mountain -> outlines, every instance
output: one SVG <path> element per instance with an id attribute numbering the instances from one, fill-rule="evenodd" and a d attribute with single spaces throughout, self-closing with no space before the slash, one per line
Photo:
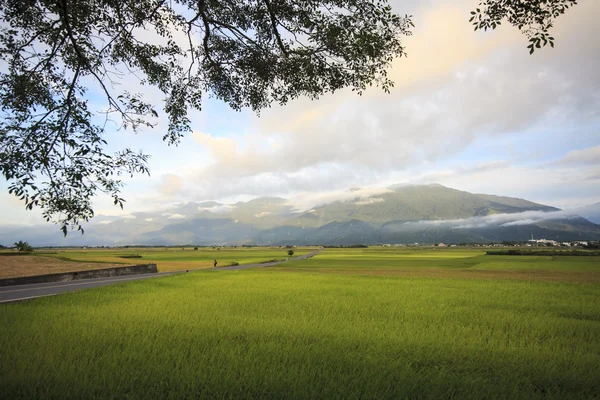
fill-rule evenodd
<path id="1" fill-rule="evenodd" d="M 285 224 L 317 227 L 332 222 L 339 221 L 360 220 L 378 226 L 391 221 L 408 221 L 457 219 L 501 213 L 516 213 L 534 210 L 539 211 L 557 211 L 559 209 L 519 199 L 487 195 L 479 195 L 457 190 L 435 184 L 416 186 L 390 186 L 386 192 L 367 198 L 362 198 L 358 195 L 350 200 L 334 202 L 316 207 L 286 222 Z"/>
<path id="2" fill-rule="evenodd" d="M 19 240 L 26 240 L 34 246 L 51 245 L 74 246 L 142 244 L 147 245 L 167 245 L 190 244 L 200 245 L 285 244 L 346 244 L 468 242 L 525 241 L 533 237 L 563 240 L 600 240 L 600 226 L 596 224 L 600 219 L 600 203 L 569 212 L 523 199 L 484 194 L 475 194 L 437 185 L 396 185 L 378 190 L 354 188 L 337 194 L 335 199 L 327 201 L 305 210 L 299 210 L 288 200 L 277 197 L 264 197 L 232 204 L 226 204 L 212 201 L 182 203 L 160 212 L 139 212 L 123 218 L 98 216 L 87 226 L 85 236 L 74 232 L 63 238 L 54 224 L 35 227 L 0 227 L 0 243 L 9 244 Z"/>
<path id="3" fill-rule="evenodd" d="M 596 224 L 600 224 L 600 203 L 596 203 L 586 206 L 577 208 L 573 210 L 574 213 Z"/>

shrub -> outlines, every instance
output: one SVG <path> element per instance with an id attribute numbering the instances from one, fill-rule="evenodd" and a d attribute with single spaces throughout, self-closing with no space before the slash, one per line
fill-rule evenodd
<path id="1" fill-rule="evenodd" d="M 33 251 L 33 248 L 27 243 L 29 242 L 18 241 L 20 242 L 15 242 L 14 245 L 18 251 L 27 252 Z"/>

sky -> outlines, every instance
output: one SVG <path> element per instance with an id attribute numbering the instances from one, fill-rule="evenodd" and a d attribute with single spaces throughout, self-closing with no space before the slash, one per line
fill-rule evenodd
<path id="1" fill-rule="evenodd" d="M 280 196 L 308 206 L 354 187 L 379 188 L 395 184 L 438 184 L 466 191 L 517 197 L 565 209 L 574 208 L 600 202 L 600 40 L 600 1 L 585 0 L 557 19 L 552 34 L 556 39 L 555 48 L 542 48 L 529 56 L 527 38 L 508 23 L 491 32 L 475 32 L 468 21 L 470 10 L 477 7 L 478 0 L 448 0 L 406 1 L 390 1 L 396 13 L 413 15 L 413 36 L 402 39 L 408 56 L 395 60 L 388 74 L 396 84 L 389 95 L 378 89 L 370 89 L 361 97 L 346 89 L 314 101 L 303 98 L 253 114 L 249 109 L 238 113 L 216 99 L 205 99 L 203 111 L 191 113 L 193 130 L 175 147 L 162 142 L 164 123 L 136 134 L 108 127 L 106 137 L 112 150 L 128 147 L 150 153 L 151 175 L 126 178 L 122 195 L 127 201 L 123 210 L 113 206 L 111 200 L 101 196 L 94 200 L 96 214 L 121 215 L 160 209 L 181 202 L 214 200 L 227 203 L 263 196 Z M 0 221 L 9 224 L 42 224 L 41 212 L 24 210 L 24 205 L 7 192 L 8 182 L 0 181 Z M 160 103 L 161 97 L 155 92 L 146 92 L 146 98 Z"/>

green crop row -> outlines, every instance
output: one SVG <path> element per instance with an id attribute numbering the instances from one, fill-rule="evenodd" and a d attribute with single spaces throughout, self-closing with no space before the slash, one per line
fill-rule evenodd
<path id="1" fill-rule="evenodd" d="M 0 306 L 0 397 L 9 399 L 80 398 L 176 399 L 183 398 L 308 398 L 371 399 L 400 398 L 528 398 L 597 398 L 600 394 L 600 285 L 497 280 L 449 279 L 289 272 L 266 268 L 254 271 L 205 271 L 129 283 L 14 304 Z M 328 250 L 313 259 L 294 264 L 302 265 L 343 266 L 343 253 Z M 345 253 L 348 260 L 362 259 L 365 265 L 374 260 L 359 253 Z M 465 266 L 473 255 L 461 259 L 447 259 Z M 381 252 L 382 258 L 393 255 Z"/>

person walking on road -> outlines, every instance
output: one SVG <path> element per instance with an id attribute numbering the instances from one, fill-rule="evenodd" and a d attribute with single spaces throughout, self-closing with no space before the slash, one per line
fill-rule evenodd
<path id="1" fill-rule="evenodd" d="M 214 266 L 212 267 L 216 268 L 217 266 L 217 261 L 215 258 L 214 262 Z"/>

